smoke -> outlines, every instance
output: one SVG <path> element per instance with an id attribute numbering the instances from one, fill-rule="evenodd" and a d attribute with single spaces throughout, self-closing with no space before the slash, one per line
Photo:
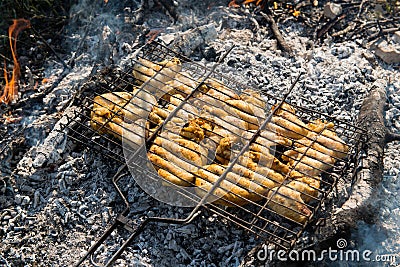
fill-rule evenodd
<path id="1" fill-rule="evenodd" d="M 123 47 L 132 46 L 137 36 L 133 32 L 133 21 L 125 18 L 132 9 L 126 5 L 125 1 L 100 1 L 80 0 L 70 8 L 70 21 L 66 31 L 66 36 L 69 38 L 65 44 L 67 50 L 71 51 L 74 59 L 79 57 L 80 61 L 89 64 L 96 63 L 107 65 L 118 62 L 120 57 L 126 52 Z M 131 1 L 130 5 L 139 6 L 133 3 L 136 1 Z"/>

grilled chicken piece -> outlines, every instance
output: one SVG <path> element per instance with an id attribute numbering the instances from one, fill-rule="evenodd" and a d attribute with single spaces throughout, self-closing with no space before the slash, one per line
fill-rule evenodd
<path id="1" fill-rule="evenodd" d="M 227 100 L 226 102 L 232 106 L 229 106 L 229 111 L 230 109 L 231 113 L 236 113 L 236 115 L 240 117 L 243 120 L 248 123 L 248 129 L 251 130 L 257 130 L 259 127 L 259 122 L 258 118 L 254 115 L 251 105 L 242 100 L 238 100 L 234 99 L 235 100 Z"/>
<path id="2" fill-rule="evenodd" d="M 302 138 L 308 134 L 307 126 L 295 115 L 295 109 L 290 105 L 284 102 L 281 107 L 277 109 L 275 113 L 271 119 L 271 123 L 268 123 L 267 128 L 274 132 L 275 132 L 285 137 L 289 138 L 298 139 Z M 273 108 L 277 108 L 276 104 Z"/>
<path id="3" fill-rule="evenodd" d="M 169 181 L 177 185 L 182 186 L 189 186 L 193 185 L 194 181 L 194 175 L 182 168 L 173 163 L 177 161 L 176 157 L 168 154 L 166 154 L 166 160 L 155 153 L 160 153 L 159 149 L 163 148 L 153 145 L 148 153 L 148 157 L 160 176 Z M 172 157 L 174 161 L 170 161 Z"/>
<path id="4" fill-rule="evenodd" d="M 100 125 L 105 124 L 107 120 L 117 118 L 124 120 L 127 122 L 131 122 L 137 119 L 144 118 L 140 116 L 146 114 L 147 110 L 141 108 L 131 102 L 133 95 L 127 92 L 114 92 L 112 93 L 108 93 L 95 97 L 93 107 L 91 114 L 92 121 L 96 121 Z"/>
<path id="5" fill-rule="evenodd" d="M 181 131 L 180 130 L 180 135 L 186 138 L 194 141 L 198 143 L 199 142 L 203 140 L 205 136 L 204 130 L 193 120 L 192 120 L 186 125 L 188 126 L 183 127 Z"/>
<path id="6" fill-rule="evenodd" d="M 168 121 L 164 127 L 168 130 L 178 134 L 187 122 L 195 119 L 199 114 L 198 110 L 193 106 L 187 103 L 186 102 L 170 121 Z M 169 115 L 177 106 L 181 104 L 184 99 L 183 95 L 177 94 L 170 97 L 170 102 L 167 106 L 167 108 L 161 108 L 154 106 L 149 116 L 149 120 L 154 124 L 158 125 L 164 122 L 164 121 Z"/>
<path id="7" fill-rule="evenodd" d="M 266 103 L 259 93 L 253 90 L 249 89 L 245 89 L 241 95 L 240 94 L 240 98 L 250 105 L 251 110 L 254 115 L 260 118 L 261 118 L 261 120 L 265 119 L 265 115 Z"/>
<path id="8" fill-rule="evenodd" d="M 149 121 L 150 122 L 158 126 L 158 125 L 162 124 L 165 119 L 158 115 L 156 111 L 152 112 L 151 111 L 148 117 Z"/>
<path id="9" fill-rule="evenodd" d="M 156 104 L 156 99 L 151 95 L 147 92 L 143 91 L 138 91 L 136 88 L 133 93 L 123 92 L 118 92 L 108 93 L 95 97 L 93 107 L 91 114 L 92 119 L 97 120 L 100 122 L 103 120 L 100 117 L 107 120 L 113 117 L 118 117 L 122 119 L 127 122 L 131 122 L 137 119 L 146 118 L 151 110 L 152 106 Z"/>
<path id="10" fill-rule="evenodd" d="M 132 123 L 126 123 L 120 119 L 116 118 L 112 120 L 114 121 L 109 122 L 104 126 L 104 122 L 102 124 L 95 120 L 91 120 L 91 124 L 94 129 L 98 129 L 102 126 L 105 128 L 101 128 L 100 132 L 110 134 L 115 137 L 123 141 L 123 145 L 127 145 L 131 148 L 136 149 L 144 143 L 145 133 L 145 125 L 146 121 L 143 119 L 138 120 Z"/>
<path id="11" fill-rule="evenodd" d="M 194 181 L 193 173 L 197 173 L 197 168 L 206 164 L 208 152 L 206 148 L 199 144 L 190 140 L 182 138 L 180 135 L 174 133 L 163 131 L 160 136 L 155 138 L 154 143 L 150 148 L 148 155 L 149 160 L 153 163 L 159 174 L 165 179 L 179 186 L 188 186 L 193 185 Z"/>
<path id="12" fill-rule="evenodd" d="M 283 161 L 288 161 L 288 165 L 294 170 L 309 176 L 318 176 L 323 171 L 330 169 L 336 162 L 337 158 L 341 158 L 346 156 L 348 152 L 348 146 L 337 136 L 335 132 L 331 130 L 333 127 L 333 123 L 323 122 L 319 120 L 318 121 L 312 122 L 308 124 L 310 130 L 308 133 L 307 137 L 297 140 L 295 143 L 296 149 L 286 151 L 282 156 Z"/>
<path id="13" fill-rule="evenodd" d="M 177 176 L 163 169 L 158 169 L 157 174 L 166 180 L 176 185 L 180 186 L 184 186 L 188 187 L 189 186 L 193 186 L 192 179 L 191 179 L 188 181 L 187 181 L 182 178 L 179 178 L 183 176 Z M 168 186 L 170 186 L 170 184 L 166 182 L 161 183 Z M 191 173 L 187 174 L 190 175 L 190 174 Z M 189 175 L 188 177 L 190 177 Z"/>
<path id="14" fill-rule="evenodd" d="M 136 120 L 134 123 L 128 124 L 130 123 L 121 122 L 120 124 L 110 123 L 110 127 L 112 131 L 117 131 L 121 132 L 121 128 L 122 130 L 122 135 L 121 133 L 123 145 L 127 145 L 132 148 L 136 150 L 137 149 L 145 142 L 145 130 L 146 120 L 144 119 L 138 119 L 140 120 Z"/>
<path id="15" fill-rule="evenodd" d="M 166 160 L 167 160 L 168 163 L 172 163 L 183 170 L 193 173 L 197 171 L 198 165 L 196 165 L 193 161 L 189 161 L 181 155 L 176 155 L 172 153 L 168 150 L 156 144 L 153 144 L 150 148 L 150 150 L 148 151 L 152 152 L 148 154 L 150 161 L 152 161 L 151 159 L 151 155 L 156 155 Z"/>
<path id="16" fill-rule="evenodd" d="M 254 192 L 250 192 L 248 188 L 259 188 L 260 190 L 264 189 L 248 179 L 244 179 L 231 171 L 212 193 L 212 197 L 208 198 L 208 201 L 227 206 L 244 205 L 251 201 L 259 201 L 262 197 Z M 210 191 L 213 185 L 219 178 L 221 174 L 225 171 L 225 167 L 216 164 L 212 164 L 198 170 L 195 183 L 198 188 L 196 188 L 196 193 L 203 198 L 207 192 Z"/>
<path id="17" fill-rule="evenodd" d="M 99 131 L 100 134 L 108 133 L 122 140 L 123 133 L 126 136 L 125 141 L 135 147 L 143 142 L 139 139 L 146 137 L 143 131 L 143 119 L 147 117 L 152 105 L 156 103 L 156 99 L 146 92 L 133 91 L 135 93 L 120 92 L 108 93 L 95 97 L 92 111 L 91 112 L 91 119 L 90 123 L 92 128 Z"/>
<path id="18" fill-rule="evenodd" d="M 278 187 L 273 188 L 268 194 L 268 198 L 271 198 L 267 205 L 270 208 L 277 213 L 282 216 L 288 218 L 301 224 L 305 223 L 307 219 L 311 216 L 312 212 L 305 204 L 301 197 L 301 193 L 294 190 L 285 186 L 281 186 L 280 188 Z"/>
<path id="19" fill-rule="evenodd" d="M 170 111 L 164 108 L 160 108 L 156 106 L 154 106 L 152 110 L 152 112 L 154 112 L 157 116 L 163 120 L 165 120 L 168 116 L 170 113 Z"/>
<path id="20" fill-rule="evenodd" d="M 174 155 L 192 162 L 197 166 L 202 166 L 206 164 L 205 155 L 206 157 L 208 153 L 205 148 L 203 148 L 194 142 L 184 139 L 179 136 L 174 135 L 166 132 L 162 132 L 159 137 L 155 138 L 154 143 L 164 148 Z"/>
<path id="21" fill-rule="evenodd" d="M 216 148 L 215 155 L 216 158 L 220 163 L 224 165 L 228 165 L 232 158 L 236 157 L 235 156 L 231 154 L 235 154 L 232 150 L 232 145 L 236 142 L 238 142 L 237 138 L 236 138 L 232 136 L 226 136 L 220 140 L 220 142 Z"/>
<path id="22" fill-rule="evenodd" d="M 238 137 L 242 135 L 244 131 L 248 130 L 248 124 L 244 121 L 239 118 L 231 116 L 227 116 L 222 118 L 214 117 L 215 126 L 216 125 L 223 129 L 227 131 L 229 135 L 236 136 Z"/>
<path id="23" fill-rule="evenodd" d="M 294 145 L 298 147 L 307 146 L 311 146 L 315 150 L 332 157 L 339 158 L 344 158 L 348 155 L 349 148 L 344 141 L 339 138 L 333 129 L 334 125 L 333 123 L 323 122 L 321 120 L 317 120 L 308 124 L 309 129 L 311 129 L 306 137 L 299 140 Z"/>
<path id="24" fill-rule="evenodd" d="M 318 176 L 321 172 L 332 168 L 336 161 L 333 157 L 322 153 L 312 148 L 304 147 L 299 147 L 292 150 L 285 151 L 281 158 L 285 161 L 288 161 L 288 165 L 293 169 L 306 175 L 313 176 Z"/>
<path id="25" fill-rule="evenodd" d="M 307 177 L 303 176 L 294 180 L 287 184 L 287 186 L 301 193 L 301 198 L 307 203 L 311 201 L 316 199 L 318 196 L 318 190 L 320 187 L 320 179 L 316 177 Z"/>
<path id="26" fill-rule="evenodd" d="M 136 116 L 140 118 L 146 118 L 149 113 L 152 109 L 157 103 L 157 101 L 155 97 L 149 92 L 145 90 L 137 88 L 136 87 L 133 91 L 133 96 L 130 102 L 130 104 L 134 105 L 136 108 L 132 110 L 133 109 L 129 109 L 130 114 L 129 115 L 125 114 L 129 119 L 132 115 L 134 117 Z"/>
<path id="27" fill-rule="evenodd" d="M 170 97 L 175 94 L 179 94 L 185 97 L 188 95 L 197 87 L 198 83 L 197 81 L 193 80 L 188 73 L 183 72 L 179 72 L 173 79 L 165 83 L 167 84 L 161 88 L 162 98 L 168 101 L 170 101 Z"/>
<path id="28" fill-rule="evenodd" d="M 235 99 L 240 99 L 240 97 L 232 90 L 225 86 L 222 82 L 215 79 L 208 79 L 204 84 L 202 91 L 207 93 L 209 95 L 224 102 L 228 100 Z"/>
<path id="29" fill-rule="evenodd" d="M 169 60 L 165 60 L 161 62 L 155 63 L 142 58 L 139 58 L 133 70 L 133 76 L 138 80 L 142 82 L 143 84 L 141 88 L 154 95 L 162 95 L 163 93 L 162 89 L 165 83 L 173 79 L 181 70 L 182 66 L 180 60 L 176 58 Z"/>
<path id="30" fill-rule="evenodd" d="M 194 141 L 198 143 L 202 141 L 206 136 L 210 136 L 212 133 L 214 127 L 213 123 L 209 120 L 202 118 L 198 117 L 198 118 L 192 120 L 187 124 L 180 130 L 180 135 L 184 137 Z"/>
<path id="31" fill-rule="evenodd" d="M 264 167 L 258 167 L 256 171 L 251 170 L 236 163 L 231 170 L 233 171 L 228 173 L 224 180 L 222 180 L 218 187 L 213 193 L 214 197 L 209 199 L 209 201 L 215 201 L 215 203 L 227 206 L 244 205 L 250 202 L 258 201 L 268 194 L 271 189 L 277 186 L 284 181 L 284 177 L 271 169 Z M 199 168 L 195 183 L 200 188 L 195 191 L 203 198 L 207 191 L 211 190 L 212 186 L 225 171 L 226 167 L 216 164 L 212 164 L 208 166 L 204 166 L 205 169 Z"/>
<path id="32" fill-rule="evenodd" d="M 292 145 L 292 141 L 289 139 L 285 137 L 279 135 L 267 129 L 268 130 L 264 130 L 260 131 L 260 136 L 257 137 L 254 144 L 257 144 L 262 146 L 268 149 L 267 152 L 272 146 L 272 148 L 276 146 L 277 145 L 282 145 L 286 147 L 290 147 Z M 249 130 L 251 131 L 247 131 L 242 134 L 242 140 L 246 142 L 251 139 L 255 132 L 254 130 Z M 257 152 L 261 152 L 263 151 L 259 151 Z"/>
<path id="33" fill-rule="evenodd" d="M 221 141 L 221 139 L 227 136 L 229 136 L 229 132 L 222 128 L 217 125 L 215 125 L 212 132 L 209 136 L 209 137 L 202 140 L 202 143 L 209 151 L 214 153 L 214 157 L 217 148 Z"/>
<path id="34" fill-rule="evenodd" d="M 254 171 L 255 171 L 260 167 L 267 167 L 277 172 L 281 173 L 285 175 L 289 173 L 290 169 L 287 165 L 280 162 L 277 158 L 272 155 L 268 153 L 263 153 L 252 151 L 248 151 L 238 158 L 241 165 L 246 167 Z"/>
<path id="35" fill-rule="evenodd" d="M 271 169 L 267 167 L 257 167 L 254 171 L 247 169 L 249 168 L 244 167 L 239 164 L 235 164 L 232 170 L 236 173 L 241 176 L 245 179 L 248 179 L 256 183 L 257 185 L 262 186 L 262 190 L 259 189 L 249 188 L 249 190 L 253 190 L 259 194 L 264 196 L 272 188 L 277 186 L 285 180 L 285 177 Z"/>
<path id="36" fill-rule="evenodd" d="M 213 192 L 207 199 L 208 202 L 212 202 L 216 204 L 234 207 L 235 204 L 240 206 L 244 205 L 248 203 L 247 196 L 249 198 L 248 191 L 244 190 L 230 182 L 225 180 L 223 180 L 219 186 Z M 197 174 L 199 176 L 195 178 L 195 183 L 196 187 L 195 190 L 198 196 L 202 198 L 210 191 L 212 187 L 214 182 L 218 180 L 219 176 L 212 173 L 206 170 L 202 170 L 200 169 Z M 239 192 L 239 193 L 244 192 L 241 194 L 236 194 L 230 192 L 232 191 Z M 241 196 L 244 195 L 245 197 Z"/>
<path id="37" fill-rule="evenodd" d="M 202 109 L 202 111 L 208 114 L 216 116 L 220 118 L 222 118 L 228 116 L 235 115 L 235 113 L 229 113 L 226 111 L 224 111 L 229 109 L 226 104 L 218 102 L 214 103 L 214 105 L 212 104 L 213 100 L 207 101 L 207 98 L 206 97 L 202 98 L 204 101 L 205 102 L 195 100 L 197 105 L 203 104 Z"/>
<path id="38" fill-rule="evenodd" d="M 198 115 L 199 117 L 199 112 L 197 108 L 191 104 L 189 103 L 184 103 L 182 107 L 178 110 L 175 116 L 184 120 L 186 122 L 185 123 L 196 118 Z M 184 101 L 185 97 L 179 94 L 174 94 L 170 99 L 170 104 L 168 104 L 167 109 L 172 112 L 174 110 Z"/>

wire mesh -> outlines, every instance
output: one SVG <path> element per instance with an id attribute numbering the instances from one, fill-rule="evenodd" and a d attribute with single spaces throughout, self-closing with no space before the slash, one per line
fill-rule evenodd
<path id="1" fill-rule="evenodd" d="M 224 75 L 211 70 L 176 53 L 157 43 L 153 42 L 142 49 L 130 66 L 123 70 L 114 70 L 112 79 L 100 74 L 87 83 L 83 95 L 75 100 L 76 110 L 75 116 L 70 117 L 66 125 L 70 138 L 84 145 L 97 150 L 112 159 L 128 165 L 134 177 L 145 178 L 151 186 L 142 189 L 153 195 L 179 198 L 204 207 L 285 250 L 292 248 L 298 237 L 314 216 L 340 177 L 346 174 L 352 166 L 353 155 L 357 154 L 362 130 L 348 122 L 341 121 L 322 113 L 285 102 L 285 95 L 277 96 L 253 90 Z"/>

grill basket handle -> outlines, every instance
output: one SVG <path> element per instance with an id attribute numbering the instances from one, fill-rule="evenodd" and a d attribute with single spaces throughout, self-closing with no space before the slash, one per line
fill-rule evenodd
<path id="1" fill-rule="evenodd" d="M 181 225 L 189 223 L 202 212 L 199 210 L 189 214 L 189 216 L 183 219 L 168 218 L 156 217 L 148 217 L 143 219 L 139 224 L 135 225 L 133 221 L 124 216 L 124 212 L 119 215 L 114 222 L 105 232 L 96 243 L 91 246 L 91 247 L 79 261 L 75 265 L 75 267 L 80 266 L 90 255 L 90 261 L 93 266 L 100 267 L 107 267 L 111 265 L 122 253 L 130 244 L 145 228 L 148 223 L 153 222 L 157 222 L 173 224 L 179 224 Z M 98 249 L 113 232 L 122 228 L 123 228 L 131 232 L 130 236 L 126 240 L 104 265 L 98 264 L 95 260 L 95 256 L 94 254 Z"/>

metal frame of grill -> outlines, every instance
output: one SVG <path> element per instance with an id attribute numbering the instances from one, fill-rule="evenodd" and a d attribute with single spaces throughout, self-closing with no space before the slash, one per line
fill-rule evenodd
<path id="1" fill-rule="evenodd" d="M 155 62 L 159 62 L 165 59 L 178 58 L 182 61 L 182 70 L 189 74 L 186 78 L 194 80 L 196 85 L 180 104 L 176 106 L 160 124 L 149 135 L 139 149 L 132 151 L 132 155 L 128 158 L 124 155 L 120 140 L 108 134 L 99 134 L 106 125 L 116 117 L 120 116 L 120 111 L 125 111 L 129 101 L 122 105 L 116 105 L 118 110 L 110 110 L 111 115 L 105 124 L 95 130 L 90 125 L 94 97 L 107 93 L 120 92 L 127 92 L 131 94 L 135 86 L 141 86 L 139 91 L 145 89 L 152 79 L 157 79 L 157 75 L 140 85 L 144 81 L 138 81 L 132 74 L 132 66 L 143 63 L 134 59 L 131 67 L 123 71 L 118 71 L 117 78 L 110 80 L 94 80 L 87 82 L 95 84 L 95 89 L 91 89 L 82 96 L 75 99 L 74 104 L 78 107 L 75 111 L 75 116 L 67 117 L 68 121 L 65 125 L 70 138 L 84 145 L 96 149 L 112 159 L 122 164 L 112 180 L 115 187 L 125 204 L 125 208 L 97 242 L 93 245 L 77 264 L 78 267 L 86 258 L 91 257 L 96 250 L 106 239 L 111 233 L 120 227 L 127 229 L 132 232 L 130 236 L 106 264 L 107 266 L 117 259 L 124 250 L 140 233 L 149 222 L 160 222 L 176 224 L 184 224 L 190 222 L 201 212 L 202 208 L 206 208 L 274 245 L 279 249 L 288 250 L 293 248 L 297 239 L 303 232 L 308 223 L 313 220 L 319 209 L 340 178 L 347 174 L 351 168 L 355 166 L 355 161 L 359 151 L 363 130 L 347 122 L 341 121 L 317 111 L 294 105 L 297 117 L 305 121 L 311 121 L 315 119 L 325 119 L 335 124 L 335 129 L 338 134 L 349 146 L 349 156 L 344 159 L 336 158 L 336 163 L 328 170 L 321 170 L 320 180 L 321 184 L 320 188 L 313 188 L 319 192 L 318 197 L 309 196 L 314 200 L 305 205 L 313 212 L 304 223 L 300 223 L 284 216 L 269 208 L 268 204 L 273 199 L 261 195 L 262 201 L 250 201 L 246 199 L 249 203 L 243 206 L 234 203 L 228 208 L 212 203 L 206 203 L 209 198 L 226 178 L 240 158 L 260 136 L 260 132 L 264 129 L 279 108 L 283 105 L 295 86 L 299 76 L 286 93 L 279 97 L 261 91 L 263 97 L 268 105 L 272 107 L 260 126 L 245 143 L 237 149 L 229 164 L 210 189 L 200 196 L 184 188 L 175 188 L 172 183 L 170 187 L 176 189 L 178 194 L 192 200 L 196 203 L 187 217 L 178 219 L 161 217 L 144 217 L 139 224 L 129 217 L 130 206 L 119 184 L 124 172 L 128 166 L 135 170 L 135 175 L 148 177 L 160 181 L 159 177 L 145 168 L 146 162 L 145 154 L 161 131 L 165 131 L 164 126 L 172 118 L 199 92 L 208 79 L 217 79 L 225 86 L 237 92 L 242 92 L 247 86 L 236 82 L 229 77 L 216 72 L 217 64 L 211 69 L 205 67 L 187 58 L 156 42 L 152 42 L 143 47 L 137 54 L 137 58 L 142 58 Z M 319 141 L 315 138 L 297 161 L 293 168 L 299 163 L 313 144 Z M 290 173 L 287 173 L 284 182 L 280 182 L 278 188 L 285 187 Z M 275 150 L 277 157 L 281 155 L 282 151 Z M 171 94 L 168 96 L 171 100 L 175 95 Z M 161 66 L 158 74 L 164 68 Z M 220 61 L 230 52 L 229 50 Z"/>

